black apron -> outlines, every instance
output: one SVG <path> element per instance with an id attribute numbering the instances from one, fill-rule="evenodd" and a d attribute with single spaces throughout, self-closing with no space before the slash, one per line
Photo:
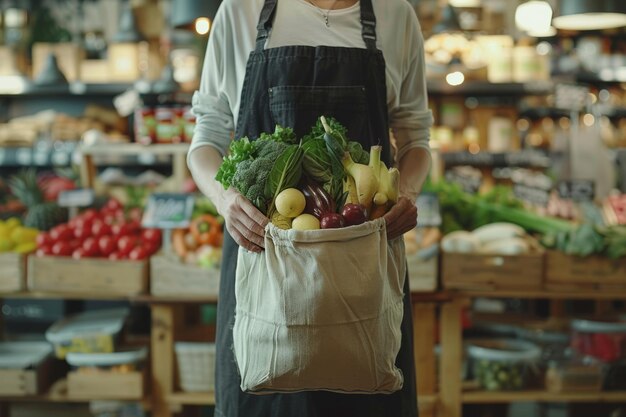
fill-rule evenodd
<path id="1" fill-rule="evenodd" d="M 264 132 L 272 132 L 277 124 L 294 128 L 299 138 L 307 133 L 321 115 L 331 116 L 347 127 L 349 138 L 360 142 L 366 150 L 379 143 L 383 148 L 381 157 L 390 167 L 391 155 L 389 137 L 385 63 L 382 52 L 376 48 L 376 21 L 371 0 L 361 0 L 362 35 L 366 48 L 292 46 L 264 49 L 275 15 L 277 0 L 266 0 L 260 16 L 255 50 L 250 54 L 243 86 L 236 138 L 247 136 L 252 139 Z M 417 403 L 413 355 L 412 322 L 408 276 L 405 285 L 404 311 L 401 348 L 396 361 L 404 376 L 404 385 L 401 391 L 389 395 L 341 394 L 321 391 L 271 395 L 253 395 L 242 392 L 233 350 L 233 329 L 235 310 L 235 276 L 238 246 L 227 233 L 225 237 L 217 320 L 216 417 L 417 417 Z"/>

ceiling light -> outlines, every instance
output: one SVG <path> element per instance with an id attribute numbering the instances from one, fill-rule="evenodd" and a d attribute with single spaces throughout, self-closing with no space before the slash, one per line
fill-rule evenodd
<path id="1" fill-rule="evenodd" d="M 531 0 L 518 6 L 515 13 L 515 21 L 517 28 L 525 32 L 532 33 L 547 33 L 551 27 L 552 15 L 553 14 L 551 6 L 545 1 Z"/>
<path id="2" fill-rule="evenodd" d="M 560 0 L 559 5 L 559 16 L 554 18 L 553 23 L 556 28 L 566 30 L 599 30 L 615 28 L 626 26 L 626 1 L 622 0 Z"/>

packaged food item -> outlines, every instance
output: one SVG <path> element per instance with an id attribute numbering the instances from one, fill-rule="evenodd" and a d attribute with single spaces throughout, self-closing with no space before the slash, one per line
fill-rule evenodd
<path id="1" fill-rule="evenodd" d="M 175 351 L 177 360 L 180 384 L 183 391 L 190 392 L 200 392 L 213 391 L 215 382 L 214 377 L 216 346 L 212 343 L 184 342 L 177 342 L 175 345 Z"/>
<path id="2" fill-rule="evenodd" d="M 182 136 L 183 134 L 181 126 L 177 118 L 176 109 L 165 107 L 156 108 L 155 119 L 156 117 L 156 135 L 157 143 L 169 144 L 182 142 Z"/>
<path id="3" fill-rule="evenodd" d="M 155 143 L 157 139 L 155 111 L 152 107 L 144 107 L 136 110 L 134 123 L 135 133 L 135 141 L 145 145 Z"/>
<path id="4" fill-rule="evenodd" d="M 572 331 L 572 340 L 571 345 L 577 354 L 584 356 L 589 356 L 606 363 L 616 362 L 621 359 L 626 359 L 626 320 L 586 320 L 581 319 L 572 321 L 571 327 Z"/>
<path id="5" fill-rule="evenodd" d="M 600 391 L 603 383 L 603 366 L 598 363 L 568 362 L 559 363 L 553 360 L 549 365 L 545 379 L 546 389 L 551 392 L 563 392 L 582 391 L 586 392 L 593 391 Z"/>
<path id="6" fill-rule="evenodd" d="M 530 374 L 536 372 L 536 365 L 541 355 L 541 351 L 539 347 L 529 342 L 512 339 L 487 339 L 483 340 L 475 340 L 468 343 L 467 352 L 472 364 L 473 375 L 482 388 L 491 391 L 517 390 L 526 388 Z"/>
<path id="7" fill-rule="evenodd" d="M 520 327 L 517 334 L 519 338 L 533 343 L 540 347 L 541 351 L 541 358 L 540 363 L 545 369 L 551 361 L 562 361 L 566 359 L 569 353 L 570 338 L 570 334 L 563 330 L 549 327 L 550 326 L 529 326 L 527 327 Z"/>
<path id="8" fill-rule="evenodd" d="M 46 339 L 54 345 L 56 357 L 63 360 L 69 352 L 83 353 L 112 353 L 115 349 L 115 342 L 123 327 L 125 320 L 129 313 L 129 308 L 119 308 L 106 310 L 90 311 L 66 318 L 53 324 L 46 332 Z"/>

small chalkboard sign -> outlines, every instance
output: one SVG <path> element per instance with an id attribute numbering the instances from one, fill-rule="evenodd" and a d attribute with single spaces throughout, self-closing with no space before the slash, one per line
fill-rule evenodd
<path id="1" fill-rule="evenodd" d="M 418 210 L 418 227 L 439 227 L 442 223 L 442 219 L 440 209 L 439 199 L 437 195 L 433 193 L 423 193 L 418 196 L 416 203 Z"/>
<path id="2" fill-rule="evenodd" d="M 516 198 L 520 200 L 531 204 L 535 206 L 541 207 L 545 207 L 548 205 L 550 197 L 550 191 L 538 186 L 532 186 L 524 184 L 513 184 L 513 192 Z"/>
<path id="3" fill-rule="evenodd" d="M 479 191 L 483 180 L 481 171 L 468 167 L 456 167 L 445 172 L 445 179 L 449 182 L 458 184 L 464 192 L 471 194 L 477 194 Z"/>
<path id="4" fill-rule="evenodd" d="M 165 193 L 157 193 L 150 196 L 145 209 L 142 221 L 143 227 L 149 228 L 172 229 L 188 227 L 190 222 L 195 202 L 194 196 L 187 194 Z"/>
<path id="5" fill-rule="evenodd" d="M 93 189 L 77 189 L 73 190 L 62 191 L 59 195 L 57 202 L 59 206 L 64 207 L 87 207 L 93 205 L 95 198 L 95 193 Z"/>
<path id="6" fill-rule="evenodd" d="M 557 188 L 560 198 L 567 199 L 577 202 L 586 202 L 593 201 L 595 197 L 595 184 L 593 180 L 567 180 L 558 182 Z"/>

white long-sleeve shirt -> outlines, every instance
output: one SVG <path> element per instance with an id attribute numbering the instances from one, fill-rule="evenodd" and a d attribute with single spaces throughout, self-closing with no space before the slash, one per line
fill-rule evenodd
<path id="1" fill-rule="evenodd" d="M 264 0 L 224 0 L 214 20 L 205 58 L 200 88 L 193 96 L 193 110 L 196 116 L 196 128 L 189 154 L 195 149 L 202 146 L 213 146 L 223 155 L 227 153 L 232 134 L 236 126 L 248 55 L 254 50 L 257 33 L 256 28 Z M 386 63 L 387 101 L 390 125 L 395 138 L 396 160 L 400 160 L 407 151 L 413 148 L 429 149 L 429 130 L 432 124 L 432 115 L 429 109 L 426 91 L 423 36 L 415 12 L 407 0 L 372 0 L 377 22 L 377 47 L 382 50 Z M 328 13 L 329 27 L 324 23 L 326 13 L 306 0 L 279 0 L 272 29 L 265 48 L 295 45 L 365 48 L 360 20 L 360 3 L 344 9 L 332 10 Z"/>

